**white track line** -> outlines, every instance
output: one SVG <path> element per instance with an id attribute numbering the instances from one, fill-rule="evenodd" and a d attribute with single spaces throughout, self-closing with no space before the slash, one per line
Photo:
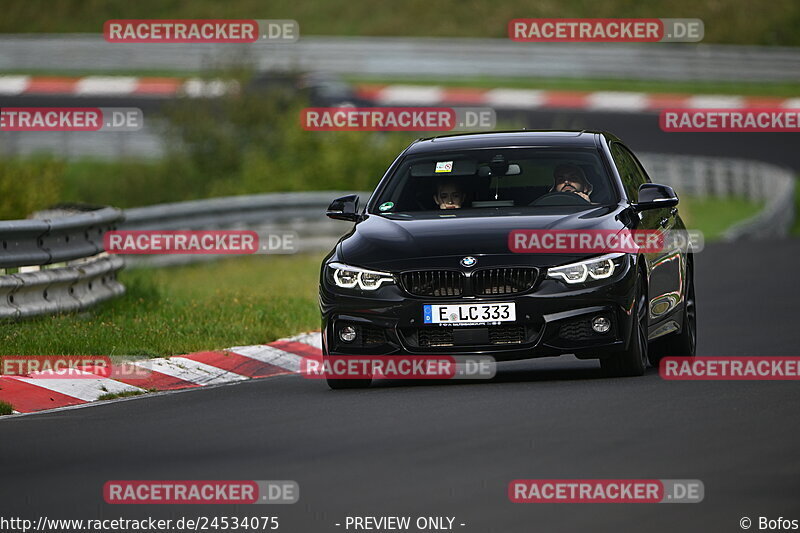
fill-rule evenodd
<path id="1" fill-rule="evenodd" d="M 194 78 L 184 81 L 179 92 L 189 97 L 213 97 L 222 96 L 226 94 L 238 92 L 239 87 L 237 81 L 228 81 L 216 79 L 210 80 L 205 80 Z"/>
<path id="2" fill-rule="evenodd" d="M 137 366 L 200 385 L 219 384 L 234 381 L 240 381 L 248 379 L 247 377 L 214 367 L 210 365 L 181 357 L 176 356 L 168 359 L 154 359 L 133 363 Z"/>
<path id="3" fill-rule="evenodd" d="M 0 76 L 0 95 L 17 95 L 22 93 L 27 89 L 30 80 L 30 76 L 18 75 L 20 76 Z"/>
<path id="4" fill-rule="evenodd" d="M 540 90 L 510 89 L 494 89 L 486 92 L 484 96 L 486 105 L 493 107 L 499 107 L 503 108 L 507 107 L 520 108 L 537 108 L 545 105 L 545 92 Z"/>
<path id="5" fill-rule="evenodd" d="M 743 97 L 722 95 L 697 95 L 687 98 L 687 107 L 691 108 L 720 109 L 741 108 L 745 106 L 745 100 Z"/>
<path id="6" fill-rule="evenodd" d="M 379 103 L 386 105 L 394 105 L 398 104 L 407 105 L 433 105 L 441 103 L 444 95 L 442 88 L 435 86 L 392 85 L 379 92 L 377 99 Z"/>
<path id="7" fill-rule="evenodd" d="M 231 347 L 228 351 L 282 368 L 292 372 L 300 372 L 303 357 L 290 353 L 265 345 L 256 345 L 252 346 Z"/>
<path id="8" fill-rule="evenodd" d="M 107 378 L 96 376 L 90 373 L 77 370 L 72 370 L 69 372 L 84 374 L 87 378 L 66 378 L 44 377 L 55 375 L 48 372 L 34 373 L 29 377 L 18 377 L 14 378 L 32 385 L 50 390 L 88 402 L 97 400 L 101 396 L 108 393 L 120 393 L 128 391 L 146 392 L 143 389 Z"/>
<path id="9" fill-rule="evenodd" d="M 322 341 L 320 332 L 311 332 L 294 336 L 283 340 L 297 342 L 301 342 L 309 345 L 321 350 L 322 348 Z"/>
<path id="10" fill-rule="evenodd" d="M 640 111 L 648 107 L 648 99 L 646 93 L 628 92 L 602 91 L 590 93 L 587 99 L 589 109 L 598 110 Z"/>
<path id="11" fill-rule="evenodd" d="M 124 95 L 131 94 L 136 90 L 139 81 L 137 77 L 114 76 L 89 76 L 80 79 L 76 85 L 75 90 L 75 94 L 88 96 L 103 95 Z"/>

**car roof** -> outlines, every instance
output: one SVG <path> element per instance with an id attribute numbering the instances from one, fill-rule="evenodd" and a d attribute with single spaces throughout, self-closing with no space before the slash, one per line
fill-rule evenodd
<path id="1" fill-rule="evenodd" d="M 596 147 L 596 135 L 601 135 L 610 140 L 617 140 L 614 136 L 606 132 L 582 130 L 523 130 L 517 131 L 488 132 L 448 135 L 419 139 L 408 148 L 406 154 L 420 154 L 444 151 L 485 148 L 538 147 Z"/>

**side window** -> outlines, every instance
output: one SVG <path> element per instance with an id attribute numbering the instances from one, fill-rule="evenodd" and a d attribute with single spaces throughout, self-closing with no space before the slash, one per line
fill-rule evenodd
<path id="1" fill-rule="evenodd" d="M 618 143 L 614 143 L 611 147 L 612 156 L 622 179 L 622 182 L 627 196 L 630 201 L 635 203 L 638 199 L 638 190 L 640 185 L 648 182 L 646 175 L 632 154 L 622 145 Z"/>

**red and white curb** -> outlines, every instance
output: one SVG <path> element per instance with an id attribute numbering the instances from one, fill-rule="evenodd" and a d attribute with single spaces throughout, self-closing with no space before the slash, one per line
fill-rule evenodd
<path id="1" fill-rule="evenodd" d="M 0 96 L 39 95 L 64 95 L 82 97 L 120 97 L 124 96 L 155 97 L 213 97 L 238 92 L 239 88 L 238 82 L 229 80 L 192 78 L 188 79 L 165 77 L 94 76 L 76 77 L 32 76 L 24 75 L 0 75 Z"/>
<path id="2" fill-rule="evenodd" d="M 296 373 L 301 371 L 303 359 L 321 360 L 321 336 L 319 332 L 312 332 L 262 345 L 234 347 L 226 350 L 200 352 L 177 356 L 139 361 L 133 364 L 149 371 L 147 378 L 112 379 L 92 374 L 90 369 L 84 368 L 85 377 L 64 379 L 41 374 L 22 376 L 0 375 L 0 400 L 12 405 L 15 413 L 28 413 L 85 404 L 96 401 L 105 394 L 130 392 L 165 391 L 200 387 Z"/>
<path id="3" fill-rule="evenodd" d="M 668 108 L 741 108 L 764 107 L 800 108 L 800 98 L 752 97 L 721 95 L 699 95 L 610 91 L 583 92 L 579 91 L 559 91 L 524 89 L 486 89 L 409 85 L 357 85 L 356 92 L 359 97 L 382 106 L 433 106 L 438 105 L 483 106 L 495 108 L 533 109 L 544 108 L 563 108 L 596 111 L 623 111 L 632 112 L 655 111 Z"/>
<path id="4" fill-rule="evenodd" d="M 354 89 L 359 97 L 382 106 L 402 105 L 423 106 L 445 105 L 527 109 L 552 108 L 577 109 L 596 111 L 624 111 L 633 112 L 656 111 L 667 108 L 748 108 L 757 107 L 800 108 L 800 97 L 789 98 L 675 94 L 620 91 L 572 91 L 498 88 L 487 89 L 395 84 L 389 85 L 357 84 Z M 122 97 L 127 96 L 148 97 L 213 97 L 238 92 L 240 88 L 236 81 L 217 79 L 210 80 L 197 78 L 111 76 L 61 77 L 50 76 L 0 75 L 0 96 L 37 95 L 57 95 L 81 97 Z"/>

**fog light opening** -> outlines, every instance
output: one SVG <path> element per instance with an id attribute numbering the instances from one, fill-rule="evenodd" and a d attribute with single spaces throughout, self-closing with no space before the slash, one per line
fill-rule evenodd
<path id="1" fill-rule="evenodd" d="M 592 319 L 591 325 L 593 330 L 597 333 L 604 334 L 608 332 L 611 328 L 611 321 L 607 317 L 601 316 L 597 316 Z"/>
<path id="2" fill-rule="evenodd" d="M 348 343 L 352 342 L 356 339 L 357 333 L 355 328 L 351 326 L 345 326 L 339 330 L 339 338 L 344 342 Z"/>

